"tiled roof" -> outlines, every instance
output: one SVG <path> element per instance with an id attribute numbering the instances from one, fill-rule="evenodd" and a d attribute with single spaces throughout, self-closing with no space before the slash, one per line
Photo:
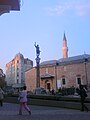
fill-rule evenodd
<path id="1" fill-rule="evenodd" d="M 56 64 L 57 60 L 48 60 L 50 61 L 45 61 L 39 64 L 42 65 L 47 65 L 50 64 L 48 65 L 55 64 Z"/>
<path id="2" fill-rule="evenodd" d="M 82 54 L 84 55 L 72 56 L 74 57 L 62 58 L 58 60 L 61 62 L 74 61 L 79 60 L 90 59 L 90 55 L 86 54 Z"/>
<path id="3" fill-rule="evenodd" d="M 90 55 L 86 54 L 82 54 L 84 55 L 80 55 L 66 58 L 62 58 L 58 60 L 53 60 L 45 61 L 40 64 L 40 66 L 49 65 L 56 65 L 57 63 L 62 64 L 69 64 L 79 62 L 83 62 L 87 59 L 89 62 L 90 60 Z"/>

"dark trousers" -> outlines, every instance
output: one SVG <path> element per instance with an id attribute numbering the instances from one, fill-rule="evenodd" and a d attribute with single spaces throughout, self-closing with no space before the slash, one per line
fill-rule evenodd
<path id="1" fill-rule="evenodd" d="M 86 101 L 82 99 L 81 100 L 81 111 L 85 111 L 84 110 L 88 111 L 88 109 L 84 102 Z"/>
<path id="2" fill-rule="evenodd" d="M 3 100 L 0 100 L 0 105 L 2 108 L 3 104 Z"/>

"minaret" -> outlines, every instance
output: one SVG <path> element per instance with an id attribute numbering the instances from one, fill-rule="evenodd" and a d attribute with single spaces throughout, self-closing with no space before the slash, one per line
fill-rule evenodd
<path id="1" fill-rule="evenodd" d="M 62 49 L 63 57 L 63 58 L 67 58 L 68 56 L 68 50 L 66 37 L 64 32 L 63 43 Z"/>

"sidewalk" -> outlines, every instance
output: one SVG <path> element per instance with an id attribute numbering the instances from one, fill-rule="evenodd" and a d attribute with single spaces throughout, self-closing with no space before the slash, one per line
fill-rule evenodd
<path id="1" fill-rule="evenodd" d="M 0 107 L 0 120 L 90 120 L 90 111 L 88 112 L 82 112 L 79 110 L 68 109 L 60 108 L 53 107 L 39 106 L 29 106 L 32 112 L 32 113 L 31 117 L 23 108 L 23 115 L 18 115 L 18 113 L 19 105 L 17 104 L 8 103 L 4 103 L 3 107 Z"/>

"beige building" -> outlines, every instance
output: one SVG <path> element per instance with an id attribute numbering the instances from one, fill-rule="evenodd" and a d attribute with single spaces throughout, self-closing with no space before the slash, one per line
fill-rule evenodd
<path id="1" fill-rule="evenodd" d="M 15 55 L 14 59 L 10 61 L 10 62 L 6 64 L 6 78 L 7 86 L 11 86 L 15 88 L 18 87 L 16 88 L 21 87 L 22 87 L 23 84 L 25 84 L 25 71 L 32 68 L 33 66 L 33 61 L 27 58 L 23 58 L 25 57 L 20 53 L 19 53 Z"/>
<path id="2" fill-rule="evenodd" d="M 64 35 L 63 40 L 63 44 L 62 48 L 63 58 L 62 58 L 58 60 L 53 60 L 42 62 L 40 65 L 40 87 L 50 90 L 54 89 L 55 90 L 60 89 L 58 88 L 62 88 L 64 87 L 69 88 L 75 86 L 73 87 L 78 87 L 78 86 L 80 83 L 86 86 L 90 86 L 90 55 L 86 54 L 70 57 L 68 57 L 68 51 L 67 42 L 65 34 Z M 36 79 L 37 81 L 36 74 L 36 66 L 31 69 L 26 71 L 25 74 L 25 80 L 27 87 L 28 91 L 34 91 L 32 90 L 36 88 Z"/>

